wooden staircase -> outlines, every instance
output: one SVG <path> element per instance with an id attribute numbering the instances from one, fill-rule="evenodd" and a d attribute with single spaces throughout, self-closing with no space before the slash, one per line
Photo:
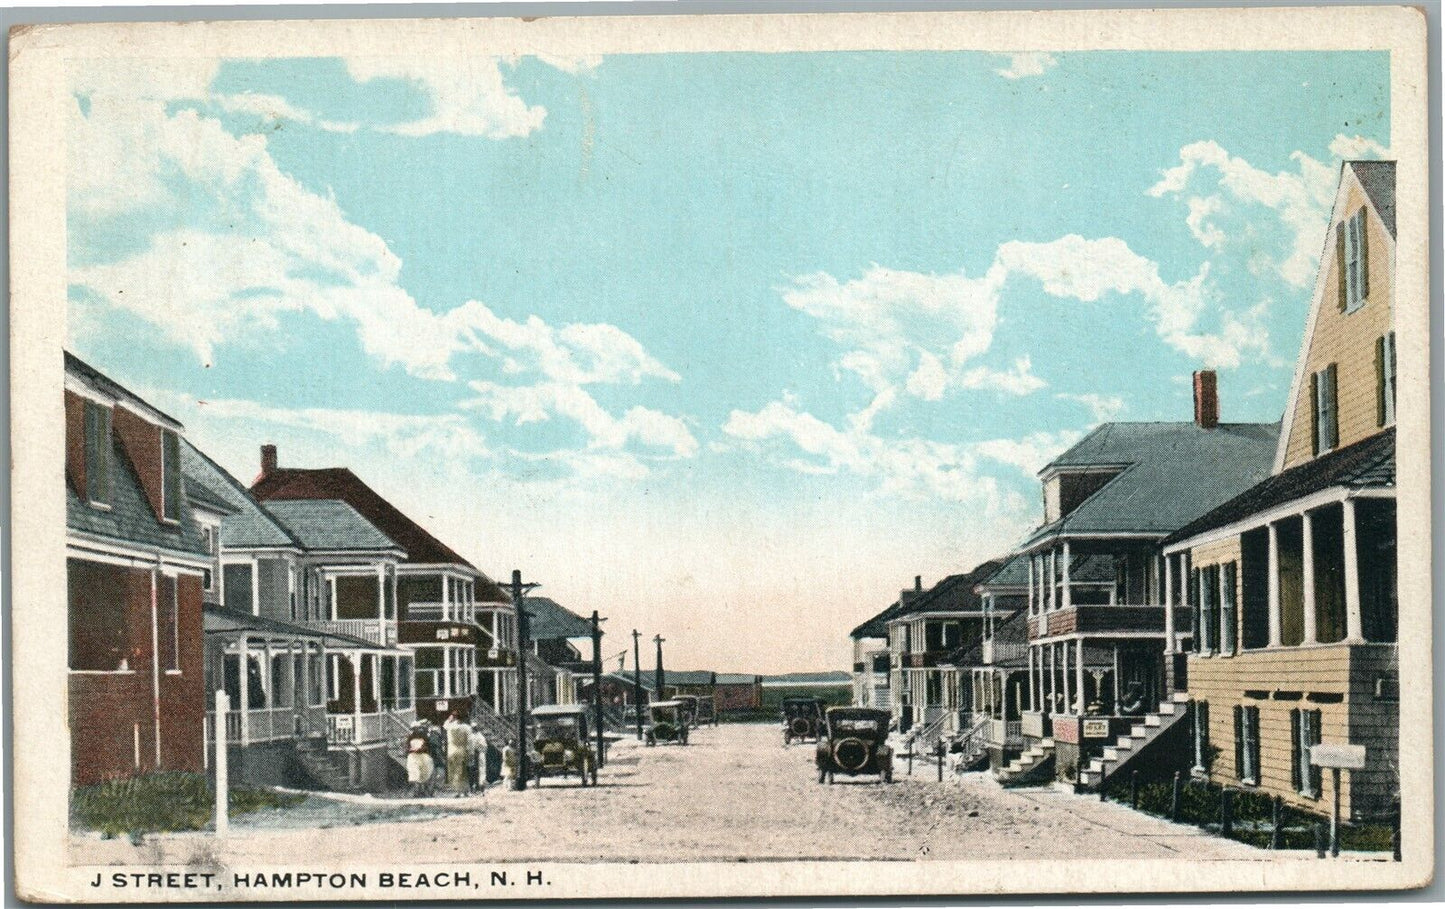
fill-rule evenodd
<path id="1" fill-rule="evenodd" d="M 1018 786 L 1034 781 L 1044 774 L 1045 767 L 1051 771 L 1054 765 L 1054 754 L 1055 744 L 1053 738 L 1045 738 L 1035 742 L 1017 758 L 1003 767 L 994 769 L 995 779 L 1004 786 Z"/>
<path id="2" fill-rule="evenodd" d="M 1083 790 L 1096 790 L 1105 785 L 1112 776 L 1129 764 L 1132 759 L 1188 715 L 1190 698 L 1187 693 L 1175 692 L 1155 712 L 1144 715 L 1131 728 L 1129 732 L 1121 736 L 1111 745 L 1105 747 L 1101 756 L 1091 759 L 1087 767 L 1081 769 L 1077 786 Z"/>
<path id="3" fill-rule="evenodd" d="M 329 747 L 323 737 L 318 745 L 308 741 L 299 745 L 296 752 L 302 766 L 309 777 L 324 790 L 339 792 L 360 792 L 359 788 L 352 780 L 352 757 L 344 747 Z"/>

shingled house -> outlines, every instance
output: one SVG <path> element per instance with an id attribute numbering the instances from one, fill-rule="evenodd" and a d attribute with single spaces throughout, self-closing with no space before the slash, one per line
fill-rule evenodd
<path id="1" fill-rule="evenodd" d="M 854 705 L 893 710 L 894 700 L 892 685 L 893 659 L 889 643 L 888 621 L 899 613 L 910 599 L 923 593 L 922 577 L 916 575 L 913 588 L 901 590 L 898 598 L 877 614 L 854 628 L 850 633 L 853 649 L 853 701 Z"/>
<path id="2" fill-rule="evenodd" d="M 1340 799 L 1347 817 L 1359 820 L 1388 814 L 1398 793 L 1399 710 L 1394 317 L 1395 169 L 1393 162 L 1350 161 L 1342 166 L 1326 246 L 1277 446 L 1269 476 L 1175 532 L 1163 546 L 1175 578 L 1188 578 L 1191 604 L 1199 629 L 1188 657 L 1187 689 L 1197 715 L 1193 762 L 1199 775 L 1281 797 L 1297 808 L 1325 814 L 1334 797 L 1330 780 L 1310 763 L 1310 749 L 1318 743 L 1364 745 L 1366 767 L 1343 775 Z"/>
<path id="3" fill-rule="evenodd" d="M 80 785 L 157 770 L 201 771 L 204 767 L 202 585 L 210 563 L 207 538 L 186 493 L 181 468 L 183 425 L 67 351 L 64 357 L 64 383 L 67 595 L 68 599 L 68 722 L 71 735 L 71 784 Z"/>
<path id="4" fill-rule="evenodd" d="M 515 611 L 506 593 L 487 576 L 365 484 L 347 468 L 300 469 L 279 467 L 276 446 L 262 446 L 261 471 L 250 491 L 268 507 L 284 501 L 327 501 L 344 503 L 402 551 L 394 569 L 395 601 L 380 616 L 369 606 L 390 587 L 385 576 L 338 578 L 334 615 L 337 630 L 383 645 L 399 644 L 414 652 L 416 713 L 441 723 L 453 711 L 467 717 L 476 703 L 496 713 L 511 713 L 516 707 L 515 667 L 517 663 Z"/>

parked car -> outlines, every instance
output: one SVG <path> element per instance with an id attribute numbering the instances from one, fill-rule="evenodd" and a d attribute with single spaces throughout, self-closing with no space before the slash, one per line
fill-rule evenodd
<path id="1" fill-rule="evenodd" d="M 698 696 L 698 708 L 697 717 L 699 725 L 708 725 L 717 726 L 719 722 L 718 712 L 716 708 L 715 695 Z"/>
<path id="2" fill-rule="evenodd" d="M 652 702 L 647 706 L 649 719 L 645 734 L 645 745 L 654 746 L 663 743 L 686 745 L 688 740 L 688 727 L 682 702 L 676 699 Z"/>
<path id="3" fill-rule="evenodd" d="M 681 703 L 685 721 L 690 728 L 698 728 L 700 724 L 699 719 L 700 708 L 699 703 L 700 699 L 697 695 L 685 694 L 678 694 L 673 698 Z"/>
<path id="4" fill-rule="evenodd" d="M 891 783 L 893 778 L 892 751 L 886 742 L 891 714 L 885 710 L 857 707 L 834 707 L 827 710 L 825 732 L 817 739 L 816 762 L 819 774 L 818 783 L 833 783 L 835 774 L 840 773 L 850 776 L 879 774 L 883 782 Z"/>
<path id="5" fill-rule="evenodd" d="M 533 777 L 539 787 L 543 777 L 556 776 L 566 777 L 576 774 L 582 786 L 597 783 L 597 762 L 589 732 L 588 706 L 579 704 L 538 706 L 531 709 L 533 750 L 529 763 Z"/>
<path id="6" fill-rule="evenodd" d="M 781 703 L 781 714 L 784 744 L 788 745 L 795 741 L 810 739 L 816 742 L 821 738 L 824 722 L 824 706 L 821 699 L 810 697 L 784 697 Z"/>

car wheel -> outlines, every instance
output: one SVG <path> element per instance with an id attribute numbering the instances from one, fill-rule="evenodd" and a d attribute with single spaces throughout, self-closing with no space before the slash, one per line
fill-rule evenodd
<path id="1" fill-rule="evenodd" d="M 835 773 L 831 771 L 828 774 L 828 784 L 831 785 L 835 783 Z"/>
<path id="2" fill-rule="evenodd" d="M 791 745 L 791 736 L 789 732 L 785 731 L 783 735 L 783 740 L 785 747 Z"/>
<path id="3" fill-rule="evenodd" d="M 594 763 L 591 770 L 591 782 L 593 786 L 597 785 L 598 775 L 597 768 Z"/>
<path id="4" fill-rule="evenodd" d="M 885 769 L 883 776 L 883 782 L 890 784 L 893 782 L 893 772 L 891 767 Z"/>

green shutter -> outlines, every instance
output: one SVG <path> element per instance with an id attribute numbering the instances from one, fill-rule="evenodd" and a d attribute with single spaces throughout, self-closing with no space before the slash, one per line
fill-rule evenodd
<path id="1" fill-rule="evenodd" d="M 1303 778 L 1301 772 L 1302 751 L 1301 744 L 1301 711 L 1293 708 L 1290 712 L 1291 738 L 1291 783 L 1294 791 L 1303 791 Z"/>
<path id="2" fill-rule="evenodd" d="M 1325 369 L 1325 392 L 1329 407 L 1329 441 L 1331 450 L 1338 448 L 1340 443 L 1337 383 L 1337 365 L 1332 363 Z"/>
<path id="3" fill-rule="evenodd" d="M 1357 236 L 1358 278 L 1360 299 L 1362 305 L 1369 297 L 1368 243 L 1367 236 L 1368 235 L 1366 209 L 1362 207 L 1357 214 Z"/>
<path id="4" fill-rule="evenodd" d="M 1310 377 L 1310 401 L 1312 436 L 1312 454 L 1317 457 L 1320 452 L 1320 445 L 1321 437 L 1320 426 L 1319 373 L 1313 373 Z"/>
<path id="5" fill-rule="evenodd" d="M 1385 384 L 1385 338 L 1382 336 L 1377 338 L 1374 347 L 1374 364 L 1377 389 L 1377 426 L 1384 426 L 1386 419 L 1386 396 L 1387 392 Z"/>
<path id="6" fill-rule="evenodd" d="M 1244 759 L 1244 708 L 1238 704 L 1233 707 L 1235 772 L 1236 779 L 1242 780 L 1245 776 Z"/>
<path id="7" fill-rule="evenodd" d="M 1251 766 L 1247 768 L 1252 779 L 1258 783 L 1262 781 L 1262 772 L 1261 767 L 1262 761 L 1260 732 L 1259 727 L 1260 711 L 1257 707 L 1251 709 L 1247 715 L 1247 721 L 1249 725 L 1250 739 L 1252 744 L 1251 759 Z"/>
<path id="8" fill-rule="evenodd" d="M 1346 232 L 1348 228 L 1348 221 L 1342 221 L 1336 225 L 1336 268 L 1338 279 L 1338 308 L 1340 312 L 1346 312 L 1348 305 L 1348 276 L 1346 252 Z"/>
<path id="9" fill-rule="evenodd" d="M 1319 709 L 1310 711 L 1310 745 L 1320 744 L 1322 740 L 1322 713 Z M 1322 768 L 1311 764 L 1309 768 L 1311 790 L 1317 796 L 1322 795 Z"/>

